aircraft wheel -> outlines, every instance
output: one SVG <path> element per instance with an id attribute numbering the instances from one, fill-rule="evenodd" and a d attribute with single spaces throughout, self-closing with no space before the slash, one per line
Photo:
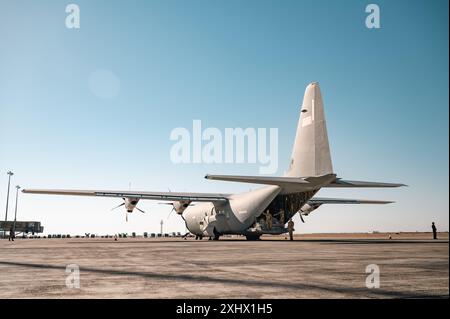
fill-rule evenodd
<path id="1" fill-rule="evenodd" d="M 261 235 L 246 235 L 246 239 L 250 241 L 253 241 L 260 240 Z"/>
<path id="2" fill-rule="evenodd" d="M 219 240 L 220 236 L 220 233 L 216 231 L 216 228 L 214 228 L 213 233 L 214 233 L 213 240 Z"/>

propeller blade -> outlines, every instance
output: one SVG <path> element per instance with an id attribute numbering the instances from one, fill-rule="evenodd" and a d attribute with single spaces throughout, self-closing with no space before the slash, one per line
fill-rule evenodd
<path id="1" fill-rule="evenodd" d="M 180 237 L 183 238 L 185 239 L 190 233 L 191 232 L 187 232 L 182 236 Z"/>
<path id="2" fill-rule="evenodd" d="M 111 211 L 112 211 L 120 207 L 125 205 L 125 203 L 123 203 L 111 209 Z"/>
<path id="3" fill-rule="evenodd" d="M 144 213 L 146 212 L 137 207 L 134 208 L 136 209 L 142 213 Z"/>
<path id="4" fill-rule="evenodd" d="M 175 209 L 175 207 L 172 207 L 171 211 L 170 211 L 168 216 L 167 219 L 169 219 L 171 214 Z M 173 206 L 173 205 L 172 204 L 172 206 Z"/>
<path id="5" fill-rule="evenodd" d="M 301 213 L 299 213 L 300 218 L 303 223 L 305 223 L 305 222 L 303 218 Z"/>

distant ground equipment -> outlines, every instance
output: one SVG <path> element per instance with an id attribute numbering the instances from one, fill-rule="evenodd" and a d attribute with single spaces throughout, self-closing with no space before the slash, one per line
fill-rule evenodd
<path id="1" fill-rule="evenodd" d="M 36 221 L 0 221 L 0 230 L 3 231 L 10 231 L 11 229 L 15 229 L 15 232 L 32 233 L 32 234 L 39 233 L 43 233 L 44 229 L 40 222 Z"/>

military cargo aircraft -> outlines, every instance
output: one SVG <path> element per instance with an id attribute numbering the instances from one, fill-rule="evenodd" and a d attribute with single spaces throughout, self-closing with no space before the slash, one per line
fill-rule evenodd
<path id="1" fill-rule="evenodd" d="M 208 236 L 217 240 L 223 234 L 243 234 L 249 240 L 258 240 L 262 234 L 280 235 L 289 231 L 285 226 L 288 220 L 298 213 L 302 219 L 323 204 L 387 204 L 391 201 L 383 201 L 313 197 L 322 188 L 353 188 L 398 187 L 407 185 L 396 183 L 385 183 L 345 180 L 337 176 L 333 170 L 327 133 L 323 102 L 319 85 L 316 81 L 306 87 L 289 167 L 283 177 L 218 175 L 205 175 L 206 179 L 265 185 L 260 188 L 243 193 L 233 194 L 209 193 L 193 193 L 132 191 L 31 189 L 24 189 L 23 193 L 111 197 L 123 198 L 124 202 L 119 206 L 125 206 L 127 214 L 133 212 L 140 200 L 155 200 L 164 201 L 173 206 L 173 210 L 184 219 L 187 229 L 199 239 Z"/>

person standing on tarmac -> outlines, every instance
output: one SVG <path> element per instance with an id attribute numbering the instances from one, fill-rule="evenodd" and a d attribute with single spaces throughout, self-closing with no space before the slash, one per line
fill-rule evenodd
<path id="1" fill-rule="evenodd" d="M 293 232 L 295 231 L 294 227 L 294 223 L 291 218 L 288 223 L 288 229 L 289 233 L 290 241 L 293 241 Z"/>
<path id="2" fill-rule="evenodd" d="M 436 240 L 437 238 L 437 229 L 434 222 L 432 222 L 432 227 L 431 225 L 433 234 L 433 239 Z"/>
<path id="3" fill-rule="evenodd" d="M 10 241 L 14 241 L 15 233 L 14 229 L 12 228 L 14 227 L 11 227 L 9 232 L 9 236 L 8 240 Z"/>

